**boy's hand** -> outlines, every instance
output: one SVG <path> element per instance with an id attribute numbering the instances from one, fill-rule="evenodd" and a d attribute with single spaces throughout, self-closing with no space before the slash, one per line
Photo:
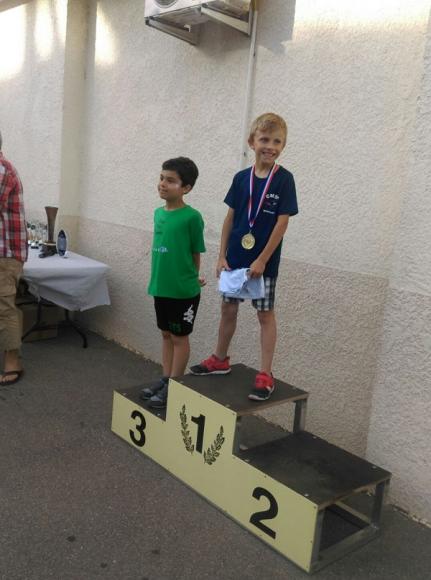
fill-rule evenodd
<path id="1" fill-rule="evenodd" d="M 202 287 L 206 285 L 207 284 L 206 280 L 204 276 L 200 276 L 199 275 L 198 280 L 200 287 Z"/>
<path id="2" fill-rule="evenodd" d="M 219 278 L 221 273 L 223 270 L 227 270 L 230 271 L 231 269 L 228 264 L 226 258 L 222 257 L 224 258 L 219 258 L 216 268 L 216 274 L 217 278 Z"/>
<path id="3" fill-rule="evenodd" d="M 263 275 L 264 270 L 266 265 L 264 261 L 258 258 L 250 265 L 250 270 L 249 274 L 250 278 L 258 278 Z"/>

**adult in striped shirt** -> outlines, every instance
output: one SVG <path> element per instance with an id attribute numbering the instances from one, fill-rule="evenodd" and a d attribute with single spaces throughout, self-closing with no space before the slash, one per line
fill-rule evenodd
<path id="1" fill-rule="evenodd" d="M 22 318 L 15 304 L 16 292 L 18 284 L 28 252 L 26 223 L 24 213 L 22 184 L 16 169 L 2 154 L 2 137 L 0 132 L 0 351 L 4 351 L 3 370 L 0 374 L 0 387 L 15 383 L 21 378 L 23 371 L 20 355 L 22 328 Z"/>

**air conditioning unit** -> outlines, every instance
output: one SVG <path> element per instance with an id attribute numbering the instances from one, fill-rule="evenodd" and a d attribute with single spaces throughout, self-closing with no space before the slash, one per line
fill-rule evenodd
<path id="1" fill-rule="evenodd" d="M 252 10 L 253 0 L 209 0 L 205 2 L 201 0 L 145 0 L 145 10 L 146 24 L 173 35 L 194 44 L 198 42 L 198 34 L 200 25 L 209 20 L 214 20 L 235 28 L 246 34 L 250 35 L 252 26 L 253 8 Z"/>

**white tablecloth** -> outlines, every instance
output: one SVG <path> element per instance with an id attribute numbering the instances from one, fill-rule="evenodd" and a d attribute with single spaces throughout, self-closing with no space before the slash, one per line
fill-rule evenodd
<path id="1" fill-rule="evenodd" d="M 44 258 L 38 258 L 39 250 L 29 248 L 29 255 L 28 260 L 24 265 L 23 277 L 29 285 L 30 292 L 38 298 L 43 298 L 69 310 L 76 311 L 83 311 L 99 305 L 109 305 L 110 301 L 106 277 L 109 267 L 105 264 L 69 251 L 66 259 L 56 255 Z"/>

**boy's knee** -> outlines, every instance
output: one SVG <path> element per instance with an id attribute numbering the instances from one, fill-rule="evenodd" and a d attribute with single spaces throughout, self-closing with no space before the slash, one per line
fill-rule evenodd
<path id="1" fill-rule="evenodd" d="M 222 306 L 221 311 L 222 309 L 222 315 L 228 316 L 233 317 L 231 316 L 236 316 L 238 312 L 239 306 L 238 302 L 232 303 L 228 303 L 222 302 Z"/>
<path id="2" fill-rule="evenodd" d="M 269 310 L 265 311 L 257 311 L 257 315 L 260 323 L 271 323 L 276 320 L 275 319 L 274 310 Z"/>
<path id="3" fill-rule="evenodd" d="M 189 340 L 189 335 L 176 335 L 172 334 L 171 337 L 171 339 L 174 345 L 178 346 L 184 344 L 186 344 Z"/>

